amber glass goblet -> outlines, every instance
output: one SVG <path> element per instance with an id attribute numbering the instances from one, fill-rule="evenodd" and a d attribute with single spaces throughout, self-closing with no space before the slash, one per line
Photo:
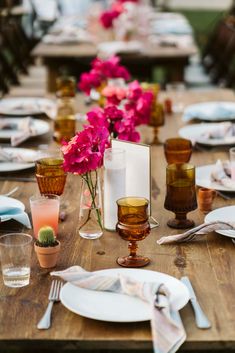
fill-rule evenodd
<path id="1" fill-rule="evenodd" d="M 186 164 L 171 164 L 167 166 L 166 173 L 166 182 L 167 188 L 165 201 L 164 208 L 175 213 L 175 219 L 171 219 L 167 222 L 168 226 L 173 228 L 180 229 L 190 228 L 190 227 L 194 226 L 194 221 L 187 219 L 187 213 L 196 209 L 197 207 L 196 191 L 195 186 L 195 168 L 193 165 L 184 163 Z"/>
<path id="2" fill-rule="evenodd" d="M 63 159 L 58 157 L 45 157 L 47 158 L 42 158 L 36 161 L 36 177 L 39 189 L 41 194 L 49 194 L 60 195 L 63 193 L 67 175 L 63 169 Z"/>
<path id="3" fill-rule="evenodd" d="M 137 242 L 143 240 L 150 232 L 150 225 L 148 219 L 148 211 L 147 213 L 149 203 L 147 199 L 139 197 L 125 197 L 117 200 L 118 212 L 118 221 L 116 229 L 121 238 L 129 242 L 128 248 L 130 252 L 129 256 L 124 256 L 117 259 L 118 264 L 124 267 L 142 267 L 147 265 L 150 261 L 148 257 L 137 255 L 137 251 L 138 247 Z"/>
<path id="4" fill-rule="evenodd" d="M 56 94 L 58 98 L 69 97 L 75 97 L 76 91 L 76 78 L 72 76 L 68 76 L 64 75 L 65 76 L 61 76 L 56 79 Z"/>
<path id="5" fill-rule="evenodd" d="M 182 138 L 170 138 L 165 141 L 164 145 L 164 149 L 165 157 L 168 163 L 168 164 L 181 163 L 188 163 L 191 157 L 192 151 L 192 144 L 190 140 Z"/>

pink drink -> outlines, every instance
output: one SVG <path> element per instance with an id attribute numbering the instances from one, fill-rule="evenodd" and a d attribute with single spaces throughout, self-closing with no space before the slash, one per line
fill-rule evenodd
<path id="1" fill-rule="evenodd" d="M 59 198 L 57 198 L 37 197 L 39 198 L 31 199 L 30 205 L 31 203 L 31 209 L 33 224 L 34 234 L 35 238 L 38 238 L 38 233 L 41 227 L 48 226 L 52 227 L 54 230 L 56 235 L 58 234 L 58 230 L 59 208 Z M 52 195 L 50 196 L 54 196 L 56 195 Z"/>

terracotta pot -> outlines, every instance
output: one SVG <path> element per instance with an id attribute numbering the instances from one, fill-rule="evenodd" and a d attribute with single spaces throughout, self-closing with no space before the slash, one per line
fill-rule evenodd
<path id="1" fill-rule="evenodd" d="M 203 212 L 203 213 L 207 213 L 211 211 L 212 209 L 212 204 L 214 199 L 216 195 L 216 191 L 212 189 L 202 188 L 201 187 L 198 191 L 198 204 L 199 210 Z"/>
<path id="2" fill-rule="evenodd" d="M 34 245 L 35 252 L 36 252 L 39 263 L 42 268 L 51 268 L 56 266 L 57 260 L 61 245 L 59 241 L 57 240 L 58 241 L 58 245 L 51 247 L 41 247 L 35 244 Z"/>

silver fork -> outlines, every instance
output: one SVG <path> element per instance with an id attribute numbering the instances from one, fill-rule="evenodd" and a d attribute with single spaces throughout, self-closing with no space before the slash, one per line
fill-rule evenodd
<path id="1" fill-rule="evenodd" d="M 51 286 L 48 298 L 49 300 L 49 302 L 46 310 L 43 316 L 39 322 L 37 326 L 38 329 L 46 329 L 50 328 L 51 324 L 51 314 L 54 302 L 59 302 L 60 300 L 60 291 L 63 285 L 63 284 L 61 281 L 57 280 L 53 280 Z"/>

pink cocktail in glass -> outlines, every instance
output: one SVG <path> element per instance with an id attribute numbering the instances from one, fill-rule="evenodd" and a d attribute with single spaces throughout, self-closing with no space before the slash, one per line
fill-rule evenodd
<path id="1" fill-rule="evenodd" d="M 38 238 L 38 233 L 40 229 L 41 228 L 47 226 L 53 227 L 55 234 L 56 237 L 58 233 L 59 208 L 59 196 L 55 195 L 42 195 L 40 196 L 34 196 L 30 198 L 30 204 L 33 224 L 34 234 L 35 238 Z"/>

